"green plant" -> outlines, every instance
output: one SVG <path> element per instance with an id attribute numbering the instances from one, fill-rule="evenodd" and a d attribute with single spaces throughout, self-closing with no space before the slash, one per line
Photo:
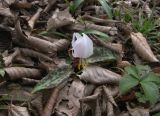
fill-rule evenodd
<path id="1" fill-rule="evenodd" d="M 65 0 L 65 1 L 69 7 L 70 12 L 73 14 L 75 13 L 78 8 L 84 1 L 85 0 L 74 0 L 72 4 L 70 4 L 68 0 Z"/>
<path id="2" fill-rule="evenodd" d="M 98 0 L 99 2 L 102 6 L 104 10 L 110 19 L 114 18 L 113 17 L 112 9 L 108 4 L 106 1 L 107 0 Z"/>
<path id="3" fill-rule="evenodd" d="M 120 82 L 120 90 L 121 94 L 124 94 L 131 91 L 132 90 L 134 90 L 136 93 L 137 100 L 140 102 L 146 103 L 148 101 L 151 103 L 149 104 L 154 104 L 158 101 L 160 93 L 159 89 L 160 87 L 160 77 L 153 72 L 151 71 L 150 67 L 141 65 L 135 65 L 137 66 L 132 66 L 125 68 L 125 73 L 123 77 Z"/>

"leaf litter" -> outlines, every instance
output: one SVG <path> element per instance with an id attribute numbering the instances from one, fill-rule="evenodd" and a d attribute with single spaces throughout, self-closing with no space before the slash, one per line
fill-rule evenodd
<path id="1" fill-rule="evenodd" d="M 159 23 L 160 9 L 160 0 L 90 0 L 86 1 L 82 0 L 30 0 L 0 0 L 0 76 L 0 115 L 5 116 L 7 115 L 12 116 L 105 116 L 103 115 L 112 116 L 150 116 L 159 115 L 160 107 L 159 108 L 160 68 L 159 58 L 160 48 L 160 33 L 159 35 L 160 27 Z M 73 55 L 72 40 L 73 33 L 85 34 L 90 38 L 94 45 L 93 55 L 85 59 L 79 57 L 75 58 Z M 79 46 L 79 52 L 88 51 Z M 143 66 L 151 68 L 144 69 Z M 154 93 L 154 97 L 149 93 Z M 125 91 L 122 95 L 121 91 Z M 140 83 L 142 87 L 140 88 Z"/>

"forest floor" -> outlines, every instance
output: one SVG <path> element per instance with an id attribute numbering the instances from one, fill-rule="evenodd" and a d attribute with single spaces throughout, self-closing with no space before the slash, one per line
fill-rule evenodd
<path id="1" fill-rule="evenodd" d="M 0 116 L 107 116 L 160 116 L 160 27 L 160 0 L 0 0 L 0 89 Z"/>

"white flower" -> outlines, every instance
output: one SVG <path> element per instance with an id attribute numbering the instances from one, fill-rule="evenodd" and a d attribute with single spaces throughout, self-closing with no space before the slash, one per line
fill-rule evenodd
<path id="1" fill-rule="evenodd" d="M 79 33 L 74 33 L 73 35 L 72 42 L 72 46 L 73 52 L 72 53 L 73 57 L 83 58 L 87 58 L 91 56 L 93 53 L 93 42 L 92 41 L 86 34 L 82 33 L 82 37 Z"/>

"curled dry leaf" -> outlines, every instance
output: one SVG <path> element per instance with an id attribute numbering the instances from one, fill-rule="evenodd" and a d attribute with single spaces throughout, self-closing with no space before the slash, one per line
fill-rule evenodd
<path id="1" fill-rule="evenodd" d="M 146 38 L 140 33 L 133 33 L 132 31 L 131 35 L 131 39 L 136 52 L 137 52 L 137 54 L 145 60 L 151 62 L 159 62 L 159 61 L 154 55 L 150 47 L 147 42 Z"/>
<path id="2" fill-rule="evenodd" d="M 32 16 L 28 22 L 29 25 L 31 29 L 33 29 L 35 24 L 39 17 L 41 12 L 43 11 L 41 10 L 43 9 L 39 8 L 36 13 Z"/>
<path id="3" fill-rule="evenodd" d="M 27 78 L 22 78 L 21 83 L 21 85 L 34 85 L 38 83 L 40 81 L 38 80 Z"/>
<path id="4" fill-rule="evenodd" d="M 60 28 L 60 27 L 68 25 L 73 23 L 74 21 L 73 17 L 70 15 L 72 14 L 70 14 L 68 9 L 66 9 L 63 11 L 59 11 L 59 9 L 56 9 L 56 10 L 53 14 L 51 18 L 48 20 L 47 25 L 47 30 Z"/>
<path id="5" fill-rule="evenodd" d="M 40 79 L 42 75 L 40 70 L 32 68 L 17 67 L 7 67 L 9 68 L 5 68 L 6 76 L 8 76 L 10 80 L 14 80 L 19 79 L 24 77 L 29 78 L 31 78 Z"/>
<path id="6" fill-rule="evenodd" d="M 34 62 L 28 57 L 18 56 L 13 60 L 13 63 L 17 63 L 21 64 L 25 66 L 25 65 L 28 66 L 34 66 Z"/>
<path id="7" fill-rule="evenodd" d="M 41 116 L 45 116 L 43 115 L 47 116 L 51 116 L 52 112 L 55 107 L 57 99 L 59 95 L 60 89 L 56 87 L 57 88 L 54 88 L 48 101 L 44 108 L 43 113 L 42 112 Z"/>
<path id="8" fill-rule="evenodd" d="M 40 51 L 46 53 L 55 53 L 56 49 L 57 50 L 56 46 L 57 47 L 56 45 L 48 41 L 41 39 L 37 37 L 31 36 L 28 35 L 28 36 L 24 34 L 22 30 L 21 31 L 20 21 L 18 20 L 16 24 L 15 29 L 17 34 L 17 38 L 18 40 L 21 44 L 25 44 L 25 46 L 29 46 L 29 47 Z"/>
<path id="9" fill-rule="evenodd" d="M 100 116 L 101 115 L 100 102 L 101 94 L 102 90 L 100 85 L 99 87 L 96 88 L 93 94 L 93 95 L 85 97 L 81 99 L 80 99 L 82 114 L 80 115 L 85 116 L 85 113 L 87 112 L 83 111 L 87 109 L 84 109 L 84 103 L 88 105 L 92 111 L 92 114 L 95 116 Z"/>
<path id="10" fill-rule="evenodd" d="M 91 21 L 102 24 L 105 25 L 103 24 L 110 25 L 115 25 L 113 24 L 117 23 L 121 21 L 107 19 L 103 19 L 95 17 L 94 17 L 90 15 L 84 14 L 86 15 L 84 15 L 81 17 L 82 19 Z"/>
<path id="11" fill-rule="evenodd" d="M 16 56 L 20 54 L 20 52 L 18 48 L 15 48 L 14 54 L 13 52 L 12 54 L 8 56 L 3 58 L 5 66 L 9 66 L 12 62 L 14 58 L 15 59 Z"/>
<path id="12" fill-rule="evenodd" d="M 106 96 L 107 100 L 113 104 L 113 105 L 117 107 L 117 105 L 109 89 L 105 86 L 103 86 L 103 89 Z"/>
<path id="13" fill-rule="evenodd" d="M 89 66 L 91 67 L 86 67 L 88 68 L 84 69 L 81 75 L 79 75 L 79 78 L 87 82 L 89 82 L 95 84 L 107 84 L 105 83 L 110 84 L 116 84 L 120 81 L 121 77 L 120 75 L 106 69 L 100 67 L 94 66 Z"/>
<path id="14" fill-rule="evenodd" d="M 68 29 L 76 31 L 81 31 L 85 29 L 92 29 L 106 33 L 110 34 L 111 35 L 116 35 L 117 33 L 117 28 L 116 27 L 104 26 L 93 24 L 89 23 L 85 23 L 85 25 L 79 23 L 75 23 L 75 24 L 69 26 Z"/>
<path id="15" fill-rule="evenodd" d="M 21 51 L 22 55 L 29 57 L 32 57 L 46 61 L 53 61 L 51 58 L 42 53 L 35 51 L 31 49 L 24 48 L 20 48 L 20 53 Z"/>
<path id="16" fill-rule="evenodd" d="M 30 115 L 26 107 L 23 107 L 12 105 L 11 104 L 8 108 L 8 116 L 30 116 Z"/>
<path id="17" fill-rule="evenodd" d="M 110 102 L 108 100 L 106 106 L 107 104 L 107 116 L 114 116 L 113 104 Z"/>
<path id="18" fill-rule="evenodd" d="M 66 50 L 68 48 L 69 44 L 70 44 L 68 40 L 64 39 L 62 39 L 55 41 L 53 44 L 53 46 L 56 46 L 54 47 L 58 50 L 56 51 Z"/>

